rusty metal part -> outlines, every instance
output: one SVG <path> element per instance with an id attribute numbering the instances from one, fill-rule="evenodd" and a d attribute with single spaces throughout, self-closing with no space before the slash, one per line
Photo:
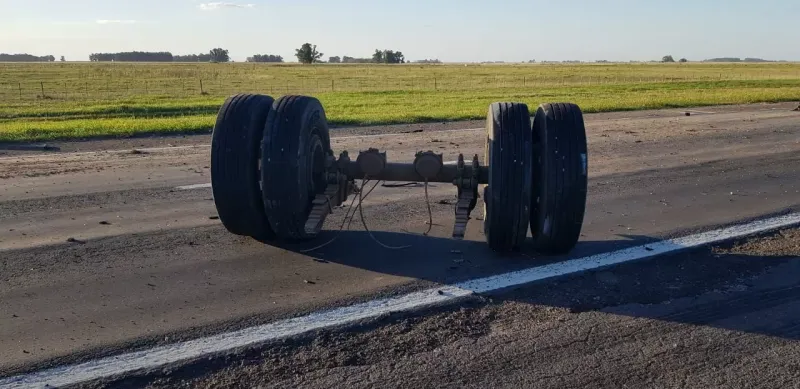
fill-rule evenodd
<path id="1" fill-rule="evenodd" d="M 359 157 L 362 162 L 356 161 L 344 160 L 340 157 L 338 163 L 341 171 L 351 179 L 362 179 L 366 176 L 370 179 L 386 181 L 411 182 L 425 181 L 425 178 L 417 170 L 416 164 L 412 163 L 401 163 L 385 162 L 385 153 L 379 153 L 378 150 L 370 149 L 374 151 L 363 152 Z M 426 180 L 429 182 L 452 183 L 459 175 L 456 165 L 447 165 L 443 164 L 436 175 Z M 375 169 L 370 172 L 365 172 L 361 162 L 369 166 L 369 164 L 365 158 L 375 158 L 376 154 L 380 156 L 381 162 L 376 162 L 379 166 L 383 166 L 381 170 Z M 479 166 L 477 172 L 479 183 L 484 184 L 488 183 L 488 168 Z M 473 167 L 467 164 L 464 168 L 466 176 L 474 176 Z M 368 153 L 370 155 L 366 157 L 361 156 Z M 341 153 L 346 156 L 346 152 Z"/>
<path id="2" fill-rule="evenodd" d="M 416 171 L 421 177 L 427 181 L 429 181 L 438 175 L 444 165 L 443 162 L 443 154 L 437 154 L 431 151 L 424 152 L 417 152 L 413 163 Z"/>
<path id="3" fill-rule="evenodd" d="M 457 186 L 458 192 L 458 200 L 455 209 L 455 220 L 452 238 L 459 239 L 464 239 L 467 224 L 470 218 L 470 214 L 477 204 L 479 179 L 481 171 L 478 156 L 474 155 L 470 171 L 468 173 L 465 164 L 463 154 L 459 154 L 458 161 L 456 167 L 458 174 L 457 178 L 452 183 Z"/>
<path id="4" fill-rule="evenodd" d="M 338 162 L 332 154 L 327 157 L 326 164 L 327 185 L 323 193 L 317 194 L 312 202 L 312 209 L 304 227 L 307 234 L 311 235 L 315 235 L 319 233 L 327 216 L 333 212 L 333 208 L 341 205 L 353 192 L 355 187 L 352 180 L 348 180 L 347 176 L 340 172 L 342 160 L 349 164 L 349 158 L 346 151 L 341 153 Z"/>
<path id="5" fill-rule="evenodd" d="M 386 153 L 374 148 L 371 148 L 366 151 L 361 151 L 356 161 L 358 166 L 363 174 L 372 178 L 379 176 L 386 166 Z"/>

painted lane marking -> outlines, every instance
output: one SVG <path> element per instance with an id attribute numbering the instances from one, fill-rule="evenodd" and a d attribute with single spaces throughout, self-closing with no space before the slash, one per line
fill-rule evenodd
<path id="1" fill-rule="evenodd" d="M 189 190 L 205 188 L 209 188 L 213 187 L 211 183 L 202 183 L 200 184 L 196 184 L 190 185 L 180 186 L 173 188 L 176 190 Z"/>
<path id="2" fill-rule="evenodd" d="M 683 111 L 679 111 L 682 113 L 688 112 L 692 113 L 705 114 L 716 114 L 716 112 L 703 111 L 693 110 L 687 110 Z"/>
<path id="3" fill-rule="evenodd" d="M 450 303 L 467 296 L 495 291 L 536 281 L 591 270 L 693 248 L 800 224 L 800 213 L 794 213 L 710 231 L 566 261 L 472 280 L 416 292 L 397 297 L 381 299 L 339 308 L 311 313 L 307 315 L 207 337 L 99 359 L 73 365 L 62 366 L 36 372 L 0 379 L 0 388 L 20 388 L 53 386 L 60 387 L 147 369 L 154 369 L 182 361 L 226 352 L 316 330 L 344 325 L 394 312 L 407 311 L 437 304 Z"/>
<path id="4" fill-rule="evenodd" d="M 198 183 L 200 184 L 195 184 L 175 187 L 174 190 L 191 190 L 200 189 L 211 188 L 213 184 L 209 183 Z M 453 165 L 457 164 L 458 161 L 445 161 L 444 164 L 447 165 Z M 469 163 L 466 160 L 465 163 Z"/>

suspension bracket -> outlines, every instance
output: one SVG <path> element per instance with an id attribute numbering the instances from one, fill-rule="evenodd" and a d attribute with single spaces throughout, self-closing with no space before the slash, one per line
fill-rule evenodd
<path id="1" fill-rule="evenodd" d="M 457 202 L 455 210 L 455 220 L 452 238 L 459 239 L 463 239 L 464 237 L 467 224 L 470 218 L 470 214 L 477 204 L 480 173 L 480 165 L 477 153 L 473 156 L 471 174 L 466 175 L 465 163 L 463 154 L 459 154 L 457 165 L 457 176 L 453 183 L 457 188 Z"/>

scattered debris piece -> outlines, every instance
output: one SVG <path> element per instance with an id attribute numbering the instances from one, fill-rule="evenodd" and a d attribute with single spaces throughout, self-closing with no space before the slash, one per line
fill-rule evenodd
<path id="1" fill-rule="evenodd" d="M 219 220 L 219 216 L 210 216 L 209 219 L 212 220 Z"/>
<path id="2" fill-rule="evenodd" d="M 444 295 L 444 292 L 440 290 L 437 290 L 437 293 L 440 295 Z"/>
<path id="3" fill-rule="evenodd" d="M 691 113 L 689 112 L 685 112 L 685 116 L 691 116 Z"/>
<path id="4" fill-rule="evenodd" d="M 67 239 L 67 242 L 73 243 L 84 244 L 87 242 L 85 241 L 80 240 L 71 237 Z"/>
<path id="5" fill-rule="evenodd" d="M 100 221 L 99 224 L 104 225 L 110 225 L 111 223 L 107 221 Z"/>
<path id="6" fill-rule="evenodd" d="M 146 154 L 146 152 L 138 149 L 133 149 L 130 153 L 130 154 L 137 155 Z"/>
<path id="7" fill-rule="evenodd" d="M 451 200 L 444 199 L 442 201 L 441 199 L 438 203 L 442 205 L 450 205 L 453 204 L 449 201 Z"/>
<path id="8" fill-rule="evenodd" d="M 151 283 L 147 283 L 147 286 L 154 287 L 156 287 L 156 285 Z"/>
<path id="9" fill-rule="evenodd" d="M 315 282 L 308 280 L 304 280 L 304 283 L 309 284 L 313 284 L 311 285 L 315 284 Z"/>

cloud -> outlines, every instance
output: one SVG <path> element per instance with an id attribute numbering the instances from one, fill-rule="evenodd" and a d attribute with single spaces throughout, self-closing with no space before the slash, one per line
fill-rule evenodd
<path id="1" fill-rule="evenodd" d="M 96 20 L 97 25 L 98 24 L 134 24 L 139 23 L 138 21 L 134 20 Z"/>
<path id="2" fill-rule="evenodd" d="M 244 4 L 221 2 L 213 2 L 209 3 L 203 3 L 198 6 L 201 10 L 215 10 L 225 8 L 254 8 L 256 4 Z"/>

